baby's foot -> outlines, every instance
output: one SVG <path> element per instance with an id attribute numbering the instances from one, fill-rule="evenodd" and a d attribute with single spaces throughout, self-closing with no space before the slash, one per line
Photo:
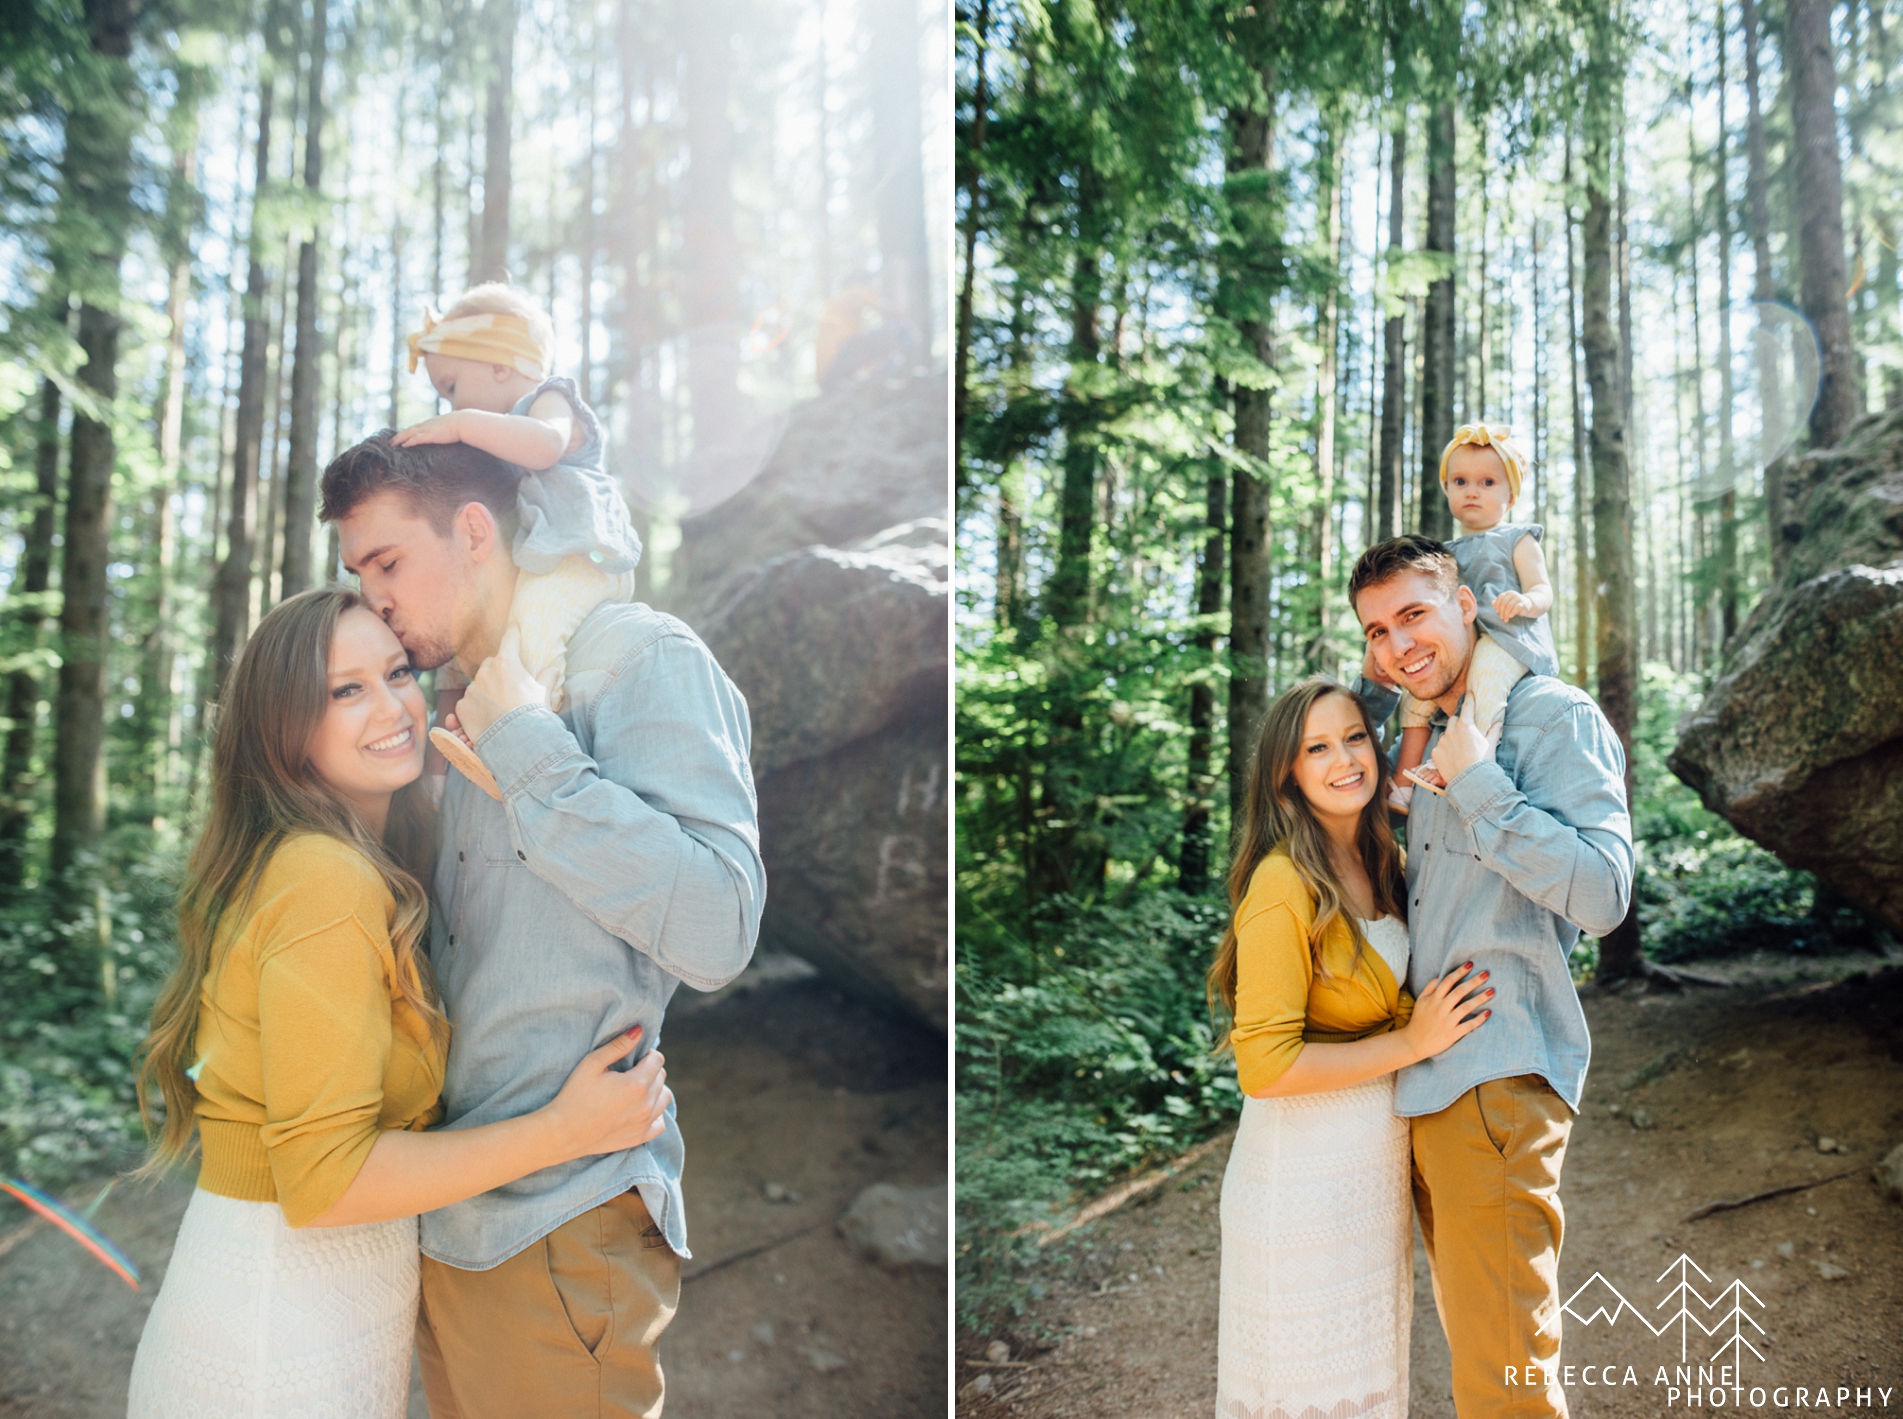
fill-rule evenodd
<path id="1" fill-rule="evenodd" d="M 464 737 L 458 732 L 440 726 L 430 729 L 429 740 L 456 769 L 493 799 L 500 801 L 499 787 L 494 777 Z"/>
<path id="2" fill-rule="evenodd" d="M 1421 764 L 1418 768 L 1403 770 L 1403 776 L 1416 785 L 1426 788 L 1437 795 L 1442 794 L 1447 782 L 1434 767 L 1432 762 Z"/>
<path id="3" fill-rule="evenodd" d="M 1386 801 L 1390 809 L 1404 816 L 1410 814 L 1414 790 L 1412 786 L 1397 781 L 1391 785 L 1390 792 Z"/>

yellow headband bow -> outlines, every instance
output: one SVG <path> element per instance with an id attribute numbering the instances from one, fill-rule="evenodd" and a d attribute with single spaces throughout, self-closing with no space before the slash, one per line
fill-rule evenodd
<path id="1" fill-rule="evenodd" d="M 1518 501 L 1529 460 L 1525 446 L 1514 437 L 1512 425 L 1476 423 L 1459 427 L 1443 452 L 1439 469 L 1441 486 L 1446 487 L 1450 457 L 1455 449 L 1463 445 L 1491 447 L 1499 457 L 1504 467 L 1511 500 Z"/>
<path id="2" fill-rule="evenodd" d="M 434 353 L 508 366 L 533 379 L 545 379 L 549 365 L 549 353 L 533 334 L 529 323 L 524 317 L 502 313 L 480 312 L 444 319 L 427 306 L 423 314 L 423 330 L 408 335 L 409 369 L 413 374 L 422 355 Z"/>

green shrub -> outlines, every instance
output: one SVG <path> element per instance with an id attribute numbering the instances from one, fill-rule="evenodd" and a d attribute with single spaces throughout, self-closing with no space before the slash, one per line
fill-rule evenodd
<path id="1" fill-rule="evenodd" d="M 154 854 L 106 873 L 111 886 L 81 909 L 61 914 L 48 891 L 30 890 L 0 909 L 0 1038 L 0 1173 L 57 1191 L 81 1179 L 133 1165 L 143 1157 L 143 1131 L 137 1118 L 133 1058 L 145 1034 L 153 997 L 175 959 L 170 859 Z M 112 997 L 104 989 L 107 968 L 113 975 Z M 0 1216 L 0 1226 L 14 1218 L 11 1210 Z"/>
<path id="2" fill-rule="evenodd" d="M 1023 940 L 986 917 L 961 927 L 957 982 L 958 1293 L 967 1319 L 1022 1306 L 1032 1282 L 1021 1274 L 1041 1225 L 1057 1221 L 1076 1191 L 1100 1191 L 1107 1180 L 1151 1160 L 1180 1152 L 1237 1113 L 1240 1097 L 1230 1059 L 1215 1055 L 1202 981 L 1227 915 L 1221 904 L 1155 890 L 1125 905 L 1081 906 L 1070 898 L 1054 899 L 1040 915 L 1034 941 Z"/>

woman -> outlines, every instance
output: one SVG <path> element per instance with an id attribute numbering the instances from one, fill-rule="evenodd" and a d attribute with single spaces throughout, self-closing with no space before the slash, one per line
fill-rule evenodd
<path id="1" fill-rule="evenodd" d="M 163 1092 L 164 1128 L 148 1173 L 181 1159 L 196 1126 L 204 1156 L 201 1172 L 133 1365 L 130 1419 L 270 1414 L 382 1419 L 406 1412 L 418 1279 L 417 1215 L 579 1157 L 637 1146 L 659 1135 L 669 1097 L 658 1051 L 625 1072 L 609 1067 L 637 1046 L 633 1031 L 584 1057 L 553 1102 L 527 1116 L 463 1131 L 423 1133 L 437 1118 L 448 1028 L 435 1000 L 424 951 L 432 825 L 422 786 L 425 704 L 399 641 L 354 591 L 329 587 L 292 597 L 265 617 L 229 674 L 216 729 L 209 815 L 189 863 L 179 913 L 181 960 L 155 1007 L 139 1082 Z"/>
<path id="2" fill-rule="evenodd" d="M 1407 940 L 1402 859 L 1387 818 L 1388 772 L 1362 701 L 1332 681 L 1316 677 L 1294 687 L 1271 706 L 1257 742 L 1240 842 L 1228 879 L 1234 914 L 1209 975 L 1210 992 L 1227 1010 L 1245 1108 L 1222 1186 L 1218 1419 L 1298 1419 L 1305 1414 L 1405 1419 L 1412 1280 L 1409 1131 L 1392 1112 L 1393 1072 L 1442 1051 L 1485 1022 L 1473 1007 L 1493 994 L 1463 970 L 1429 983 L 1416 1003 L 1405 994 Z"/>

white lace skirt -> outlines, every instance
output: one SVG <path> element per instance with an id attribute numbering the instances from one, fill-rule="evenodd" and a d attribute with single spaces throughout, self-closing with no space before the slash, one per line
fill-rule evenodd
<path id="1" fill-rule="evenodd" d="M 241 1201 L 196 1190 L 188 1205 L 162 1286 L 145 1325 L 130 1381 L 129 1419 L 400 1419 L 407 1409 L 419 1271 L 418 1231 L 415 1218 L 355 1226 L 291 1229 L 276 1203 Z"/>
<path id="2" fill-rule="evenodd" d="M 1392 1112 L 1392 1075 L 1344 1090 L 1285 1098 L 1247 1100 L 1223 1182 L 1217 1419 L 1406 1419 L 1413 1259 L 1409 1125 Z"/>

